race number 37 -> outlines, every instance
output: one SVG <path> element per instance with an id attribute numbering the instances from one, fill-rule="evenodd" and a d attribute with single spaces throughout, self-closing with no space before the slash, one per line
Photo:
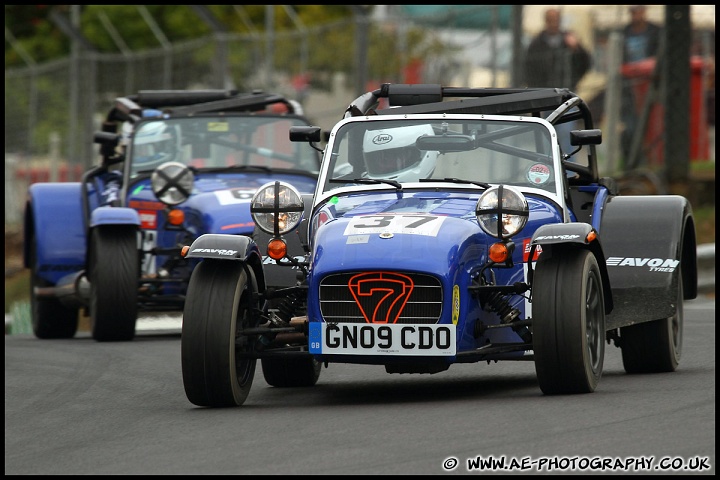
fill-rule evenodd
<path id="1" fill-rule="evenodd" d="M 348 224 L 343 235 L 352 235 L 382 233 L 409 234 L 416 235 L 437 236 L 440 228 L 446 217 L 441 216 L 425 215 L 384 214 L 380 215 L 368 215 L 353 217 Z"/>

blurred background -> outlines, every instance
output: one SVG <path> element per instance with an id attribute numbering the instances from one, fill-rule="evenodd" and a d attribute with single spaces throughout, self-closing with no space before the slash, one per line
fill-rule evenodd
<path id="1" fill-rule="evenodd" d="M 5 227 L 21 224 L 27 186 L 37 181 L 79 181 L 81 173 L 101 159 L 92 138 L 116 98 L 151 89 L 211 89 L 262 90 L 300 101 L 309 120 L 327 130 L 340 120 L 347 105 L 359 95 L 384 83 L 435 83 L 459 87 L 521 87 L 529 85 L 524 68 L 529 41 L 544 28 L 544 10 L 555 6 L 562 11 L 561 28 L 574 32 L 590 55 L 590 67 L 574 89 L 592 108 L 596 125 L 604 130 L 599 153 L 601 175 L 617 177 L 625 194 L 677 193 L 687 196 L 698 209 L 711 204 L 714 218 L 715 5 L 647 5 L 647 19 L 663 28 L 657 56 L 629 67 L 622 64 L 623 29 L 631 19 L 630 5 L 216 5 L 5 5 Z M 640 128 L 635 130 L 630 155 L 621 148 L 623 89 L 632 89 Z"/>

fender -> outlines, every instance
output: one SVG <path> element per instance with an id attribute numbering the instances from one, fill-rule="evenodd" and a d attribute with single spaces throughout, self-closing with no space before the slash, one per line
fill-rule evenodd
<path id="1" fill-rule="evenodd" d="M 685 300 L 697 296 L 697 264 L 694 225 L 691 206 L 685 197 L 672 195 L 656 195 L 652 196 L 616 196 L 609 199 L 604 209 L 600 227 L 616 308 L 608 319 L 608 329 L 641 322 L 667 318 L 675 314 L 678 283 L 682 271 Z"/>
<path id="2" fill-rule="evenodd" d="M 87 243 L 81 203 L 81 184 L 73 182 L 54 183 L 36 183 L 29 187 L 25 213 L 23 255 L 25 268 L 31 268 L 31 250 L 34 237 L 36 252 L 37 269 L 34 273 L 44 280 L 53 284 L 66 275 L 75 273 L 85 268 L 85 263 Z"/>
<path id="3" fill-rule="evenodd" d="M 541 225 L 534 233 L 531 240 L 531 245 L 540 245 L 543 252 L 549 252 L 571 244 L 577 245 L 590 250 L 596 258 L 599 268 L 603 285 L 605 309 L 606 313 L 612 312 L 615 305 L 609 274 L 599 236 L 588 242 L 588 236 L 592 233 L 598 233 L 590 224 L 579 222 Z"/>
<path id="4" fill-rule="evenodd" d="M 97 208 L 92 211 L 89 226 L 91 228 L 103 225 L 124 225 L 128 224 L 140 227 L 140 218 L 138 212 L 132 208 L 103 206 Z"/>
<path id="5" fill-rule="evenodd" d="M 243 235 L 217 234 L 203 234 L 192 242 L 184 258 L 211 259 L 230 261 L 240 261 L 248 264 L 253 268 L 258 283 L 258 287 L 261 292 L 265 290 L 265 278 L 262 265 L 262 256 L 258 247 L 254 240 L 247 236 Z"/>

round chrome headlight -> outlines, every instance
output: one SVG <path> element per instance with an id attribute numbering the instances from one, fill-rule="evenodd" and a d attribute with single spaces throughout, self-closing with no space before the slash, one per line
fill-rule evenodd
<path id="1" fill-rule="evenodd" d="M 529 209 L 527 201 L 520 191 L 513 187 L 505 185 L 499 185 L 488 189 L 481 195 L 476 205 L 476 217 L 481 228 L 489 235 L 503 239 L 509 238 L 521 231 L 528 221 Z"/>
<path id="2" fill-rule="evenodd" d="M 194 184 L 194 175 L 187 165 L 177 162 L 166 162 L 159 166 L 151 175 L 151 186 L 154 194 L 160 201 L 169 206 L 173 206 L 182 203 L 191 195 Z"/>
<path id="3" fill-rule="evenodd" d="M 286 182 L 276 181 L 264 185 L 256 191 L 251 200 L 250 209 L 252 217 L 257 227 L 267 233 L 275 235 L 282 235 L 296 228 L 302 220 L 304 210 L 302 197 L 296 188 Z"/>

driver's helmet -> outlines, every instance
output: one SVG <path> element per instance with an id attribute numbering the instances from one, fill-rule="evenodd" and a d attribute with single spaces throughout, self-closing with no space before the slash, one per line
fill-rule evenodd
<path id="1" fill-rule="evenodd" d="M 125 147 L 129 146 L 132 135 L 134 124 L 130 121 L 125 121 L 122 125 L 122 132 L 120 142 L 120 146 Z M 160 110 L 147 108 L 142 110 L 142 118 L 155 117 L 160 117 L 163 115 Z"/>
<path id="2" fill-rule="evenodd" d="M 141 124 L 137 126 L 132 140 L 132 149 L 133 165 L 137 167 L 154 167 L 168 161 L 175 160 L 177 153 L 177 137 L 176 132 L 163 121 L 155 121 Z"/>
<path id="3" fill-rule="evenodd" d="M 120 142 L 120 146 L 127 148 L 130 144 L 133 128 L 133 123 L 127 121 L 122 124 L 122 132 Z"/>
<path id="4" fill-rule="evenodd" d="M 432 125 L 424 124 L 425 125 L 409 126 L 367 131 L 365 134 L 363 144 L 364 158 L 369 178 L 379 178 L 407 182 L 416 181 L 421 178 L 429 178 L 435 167 L 438 152 L 420 151 L 415 144 L 417 138 L 424 135 L 434 135 Z"/>

